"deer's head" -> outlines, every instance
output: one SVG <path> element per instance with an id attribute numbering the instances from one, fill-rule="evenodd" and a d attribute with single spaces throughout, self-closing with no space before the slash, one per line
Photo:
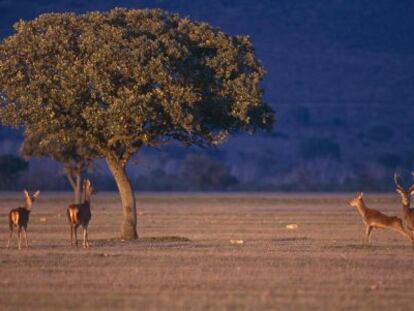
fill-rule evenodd
<path id="1" fill-rule="evenodd" d="M 410 198 L 414 193 L 414 183 L 406 190 L 402 187 L 399 181 L 399 177 L 396 172 L 394 175 L 394 180 L 396 187 L 396 192 L 400 195 L 402 204 L 408 206 L 410 205 Z M 413 176 L 414 178 L 414 173 L 411 173 Z"/>
<path id="2" fill-rule="evenodd" d="M 356 197 L 349 202 L 349 205 L 352 207 L 358 207 L 362 201 L 363 199 L 363 193 L 361 192 L 359 193 L 357 193 Z"/>
<path id="3" fill-rule="evenodd" d="M 92 185 L 89 179 L 85 179 L 87 180 L 84 180 L 83 186 L 85 193 L 89 194 L 89 195 L 93 194 L 95 190 Z"/>
<path id="4" fill-rule="evenodd" d="M 30 195 L 27 190 L 24 190 L 25 202 L 25 207 L 28 209 L 30 209 L 34 201 L 39 197 L 40 193 L 40 191 L 35 192 L 33 195 Z"/>

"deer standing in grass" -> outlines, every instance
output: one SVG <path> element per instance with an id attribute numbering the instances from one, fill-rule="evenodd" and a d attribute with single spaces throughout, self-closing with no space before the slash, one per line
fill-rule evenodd
<path id="1" fill-rule="evenodd" d="M 24 206 L 13 209 L 9 212 L 9 223 L 10 233 L 9 238 L 7 244 L 7 248 L 9 248 L 15 226 L 17 228 L 18 238 L 18 249 L 21 250 L 21 232 L 23 231 L 24 235 L 26 248 L 30 247 L 29 246 L 27 236 L 27 228 L 29 220 L 29 217 L 33 203 L 38 197 L 41 191 L 38 191 L 32 195 L 31 195 L 24 189 L 25 202 Z"/>
<path id="2" fill-rule="evenodd" d="M 412 238 L 410 234 L 408 234 L 403 226 L 402 221 L 399 217 L 386 215 L 374 209 L 371 209 L 366 206 L 363 199 L 363 193 L 359 193 L 354 199 L 349 202 L 351 207 L 355 207 L 358 211 L 360 215 L 365 226 L 365 238 L 364 243 L 370 243 L 370 235 L 373 228 L 378 228 L 391 229 L 396 231 L 408 239 L 412 241 Z"/>
<path id="3" fill-rule="evenodd" d="M 414 193 L 414 183 L 409 187 L 407 191 L 404 190 L 399 181 L 399 177 L 395 172 L 394 176 L 394 180 L 396 187 L 396 192 L 400 195 L 402 207 L 403 222 L 404 220 L 405 225 L 409 231 L 412 241 L 412 245 L 414 249 L 414 209 L 410 207 L 410 198 Z M 414 173 L 412 173 L 412 174 L 414 178 Z"/>
<path id="4" fill-rule="evenodd" d="M 83 247 L 85 248 L 89 247 L 88 234 L 88 227 L 91 217 L 91 197 L 94 189 L 91 184 L 91 183 L 88 179 L 83 182 L 84 202 L 79 204 L 73 204 L 69 206 L 67 210 L 68 218 L 71 230 L 71 245 L 78 245 L 77 232 L 78 227 L 82 225 L 83 231 Z M 75 241 L 72 241 L 74 237 Z"/>

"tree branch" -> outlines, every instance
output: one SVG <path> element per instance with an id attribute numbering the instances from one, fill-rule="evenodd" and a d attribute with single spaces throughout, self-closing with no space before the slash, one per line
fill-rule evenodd
<path id="1" fill-rule="evenodd" d="M 65 166 L 65 170 L 67 178 L 71 185 L 74 191 L 76 188 L 76 184 L 73 178 L 72 173 L 72 169 L 67 166 Z"/>

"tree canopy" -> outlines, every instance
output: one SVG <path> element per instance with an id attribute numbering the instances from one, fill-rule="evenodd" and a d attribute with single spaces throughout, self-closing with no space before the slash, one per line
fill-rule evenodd
<path id="1" fill-rule="evenodd" d="M 124 210 L 135 210 L 135 199 L 123 200 L 131 195 L 131 189 L 124 194 L 120 185 L 130 184 L 125 172 L 125 166 L 129 158 L 143 146 L 158 146 L 175 139 L 186 145 L 206 146 L 219 143 L 230 134 L 241 131 L 253 132 L 259 129 L 272 129 L 274 119 L 272 109 L 262 101 L 263 92 L 260 83 L 264 74 L 264 70 L 255 56 L 253 47 L 247 36 L 231 36 L 205 23 L 194 22 L 160 10 L 131 10 L 116 8 L 109 12 L 92 12 L 81 15 L 71 13 L 55 14 L 44 14 L 31 21 L 21 21 L 15 24 L 15 34 L 5 39 L 0 46 L 0 91 L 3 103 L 0 112 L 1 121 L 9 125 L 23 127 L 27 138 L 34 133 L 44 133 L 39 142 L 52 139 L 55 146 L 82 144 L 94 151 L 95 156 L 106 160 L 117 182 L 123 201 Z"/>

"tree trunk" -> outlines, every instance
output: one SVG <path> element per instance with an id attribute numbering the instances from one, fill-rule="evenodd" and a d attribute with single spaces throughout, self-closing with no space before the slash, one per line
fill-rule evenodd
<path id="1" fill-rule="evenodd" d="M 121 199 L 123 211 L 123 218 L 121 226 L 121 238 L 127 240 L 138 239 L 137 228 L 137 219 L 135 199 L 134 191 L 133 191 L 131 183 L 127 175 L 125 165 L 123 165 L 114 160 L 107 159 L 106 161 L 110 170 L 113 175 L 117 185 Z"/>
<path id="2" fill-rule="evenodd" d="M 69 167 L 65 167 L 67 179 L 68 179 L 71 185 L 74 192 L 74 203 L 77 204 L 81 203 L 81 169 L 75 169 L 72 167 L 67 166 Z"/>
<path id="3" fill-rule="evenodd" d="M 75 174 L 75 185 L 74 194 L 75 204 L 80 204 L 81 202 L 81 175 L 80 171 L 77 171 Z"/>

